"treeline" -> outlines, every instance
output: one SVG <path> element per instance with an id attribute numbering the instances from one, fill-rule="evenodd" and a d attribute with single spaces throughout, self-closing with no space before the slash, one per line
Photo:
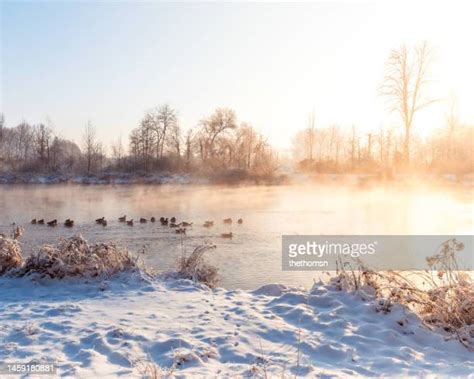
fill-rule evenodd
<path id="1" fill-rule="evenodd" d="M 178 122 L 176 111 L 168 105 L 164 105 L 147 112 L 141 121 L 139 127 L 133 130 L 130 135 L 129 156 L 127 164 L 128 169 L 140 169 L 144 171 L 155 170 L 187 171 L 192 170 L 199 170 L 207 174 L 221 171 L 238 170 L 258 176 L 272 176 L 277 168 L 276 154 L 263 136 L 257 132 L 250 124 L 243 122 L 239 123 L 233 110 L 226 108 L 218 108 L 209 116 L 201 120 L 196 128 L 190 129 L 183 135 Z M 114 157 L 118 165 L 123 166 L 123 160 L 116 153 Z M 120 147 L 115 147 L 112 151 L 120 151 Z"/>
<path id="2" fill-rule="evenodd" d="M 168 105 L 164 104 L 146 112 L 136 128 L 131 131 L 128 141 L 124 143 L 120 137 L 110 145 L 108 149 L 98 140 L 95 127 L 90 123 L 85 127 L 80 145 L 56 135 L 52 127 L 42 124 L 31 125 L 26 122 L 11 128 L 5 127 L 4 116 L 0 117 L 0 170 L 4 172 L 69 173 L 94 175 L 106 172 L 139 173 L 171 172 L 176 173 L 186 172 L 235 180 L 272 178 L 277 170 L 277 156 L 265 138 L 248 123 L 239 122 L 234 111 L 227 108 L 218 108 L 210 115 L 201 120 L 197 126 L 184 132 L 180 126 L 177 111 Z"/>
<path id="3" fill-rule="evenodd" d="M 424 42 L 412 48 L 404 46 L 392 50 L 385 64 L 385 75 L 379 87 L 379 94 L 385 101 L 389 111 L 398 115 L 402 128 L 381 128 L 375 131 L 363 133 L 355 127 L 344 130 L 335 125 L 321 128 L 315 128 L 315 114 L 310 115 L 308 127 L 297 134 L 294 141 L 294 154 L 301 170 L 313 172 L 381 172 L 388 175 L 395 171 L 465 174 L 473 171 L 474 128 L 460 122 L 457 112 L 455 98 L 451 96 L 449 110 L 446 115 L 444 128 L 433 132 L 428 138 L 421 138 L 416 132 L 415 121 L 419 113 L 433 104 L 445 101 L 439 98 L 429 97 L 429 85 L 432 81 L 430 70 L 434 54 L 427 43 Z"/>
<path id="4" fill-rule="evenodd" d="M 24 121 L 17 126 L 10 128 L 5 127 L 4 116 L 0 114 L 0 167 L 1 171 L 32 172 L 54 172 L 76 170 L 78 165 L 81 160 L 81 150 L 74 142 L 67 140 L 55 135 L 52 128 L 43 124 L 39 124 L 31 125 Z"/>
<path id="5" fill-rule="evenodd" d="M 105 172 L 119 172 L 136 174 L 161 172 L 188 173 L 231 181 L 274 178 L 278 167 L 277 155 L 265 138 L 248 123 L 239 121 L 234 111 L 227 108 L 219 108 L 191 128 L 183 130 L 179 121 L 178 112 L 167 103 L 146 112 L 125 143 L 119 138 L 109 146 L 105 146 L 97 139 L 95 127 L 90 123 L 85 127 L 80 145 L 56 135 L 49 123 L 31 125 L 25 122 L 11 128 L 6 128 L 3 116 L 0 117 L 0 171 L 43 173 L 72 173 L 93 175 Z M 411 49 L 404 46 L 391 51 L 386 63 L 385 76 L 379 88 L 380 96 L 384 98 L 390 111 L 398 115 L 401 128 L 383 127 L 365 133 L 356 127 L 342 128 L 336 125 L 316 128 L 315 115 L 311 113 L 307 128 L 297 132 L 294 138 L 294 158 L 300 171 L 334 173 L 382 173 L 388 175 L 394 172 L 419 172 L 464 174 L 474 172 L 474 127 L 460 122 L 454 99 L 445 117 L 445 127 L 422 139 L 417 132 L 415 122 L 420 111 L 442 100 L 429 97 L 430 71 L 433 53 L 425 42 Z"/>
<path id="6" fill-rule="evenodd" d="M 357 127 L 347 128 L 342 128 L 336 125 L 321 128 L 309 127 L 298 132 L 294 139 L 293 153 L 299 168 L 303 171 L 322 173 L 380 173 L 388 176 L 397 172 L 407 172 L 411 171 L 440 174 L 466 174 L 474 171 L 474 127 L 457 123 L 453 125 L 448 125 L 445 129 L 437 130 L 430 137 L 422 138 L 416 134 L 411 134 L 410 153 L 410 165 L 404 159 L 404 135 L 394 128 L 381 128 L 374 132 L 362 132 Z"/>

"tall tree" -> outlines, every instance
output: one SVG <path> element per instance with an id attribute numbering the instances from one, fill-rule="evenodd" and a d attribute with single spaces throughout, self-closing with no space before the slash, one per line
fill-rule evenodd
<path id="1" fill-rule="evenodd" d="M 235 112 L 228 108 L 217 108 L 211 116 L 201 121 L 202 133 L 201 132 L 202 141 L 200 141 L 202 153 L 201 154 L 204 161 L 210 158 L 214 158 L 216 155 L 216 140 L 223 135 L 229 130 L 233 130 L 237 128 L 237 118 Z"/>
<path id="2" fill-rule="evenodd" d="M 385 97 L 390 105 L 391 110 L 399 113 L 402 119 L 404 126 L 403 159 L 408 165 L 410 161 L 410 141 L 415 114 L 422 109 L 436 101 L 431 99 L 427 98 L 425 93 L 430 82 L 430 70 L 433 59 L 433 55 L 427 43 L 425 42 L 410 50 L 405 46 L 392 50 L 386 63 L 386 71 L 384 79 L 380 89 L 381 95 Z"/>
<path id="3" fill-rule="evenodd" d="M 179 129 L 177 125 L 177 116 L 176 111 L 167 104 L 163 104 L 165 105 L 160 106 L 158 110 L 158 119 L 161 126 L 161 130 L 162 132 L 159 149 L 159 157 L 163 159 L 164 147 L 167 136 L 167 133 L 171 130 L 172 133 Z"/>

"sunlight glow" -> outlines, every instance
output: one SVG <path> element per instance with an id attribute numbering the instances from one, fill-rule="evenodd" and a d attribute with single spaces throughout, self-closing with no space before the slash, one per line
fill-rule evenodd
<path id="1" fill-rule="evenodd" d="M 89 118 L 98 128 L 99 136 L 104 142 L 119 135 L 126 136 L 137 125 L 145 110 L 167 101 L 179 110 L 181 124 L 184 129 L 193 127 L 219 105 L 234 108 L 240 120 L 250 122 L 277 147 L 288 149 L 295 131 L 305 127 L 308 113 L 315 109 L 317 127 L 337 124 L 345 128 L 356 125 L 363 130 L 375 130 L 382 126 L 400 127 L 399 117 L 388 112 L 376 91 L 384 75 L 384 64 L 390 51 L 404 43 L 410 47 L 426 39 L 436 51 L 436 61 L 433 67 L 432 97 L 444 99 L 455 93 L 461 119 L 465 123 L 474 123 L 474 111 L 470 104 L 474 96 L 474 52 L 465 44 L 470 32 L 470 18 L 474 10 L 470 2 L 381 1 L 358 3 L 349 2 L 337 3 L 321 2 L 297 4 L 253 4 L 75 3 L 1 3 L 2 57 L 1 110 L 6 116 L 7 125 L 12 126 L 24 119 L 32 123 L 43 122 L 49 117 L 59 133 L 79 141 L 81 131 Z M 416 116 L 415 128 L 422 136 L 444 126 L 445 100 Z"/>

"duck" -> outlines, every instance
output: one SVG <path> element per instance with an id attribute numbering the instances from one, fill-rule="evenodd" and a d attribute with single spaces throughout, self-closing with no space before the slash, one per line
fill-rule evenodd
<path id="1" fill-rule="evenodd" d="M 140 223 L 147 223 L 147 219 L 144 218 L 140 218 L 139 222 L 140 220 Z"/>
<path id="2" fill-rule="evenodd" d="M 160 221 L 162 225 L 168 225 L 168 218 L 160 217 Z"/>
<path id="3" fill-rule="evenodd" d="M 232 218 L 227 218 L 222 221 L 226 224 L 232 224 Z"/>
<path id="4" fill-rule="evenodd" d="M 107 226 L 107 219 L 106 221 L 105 217 L 103 217 L 101 218 L 96 220 L 96 223 L 103 226 Z"/>
<path id="5" fill-rule="evenodd" d="M 170 222 L 172 223 L 176 223 L 176 217 L 172 216 L 174 217 L 171 217 Z"/>
<path id="6" fill-rule="evenodd" d="M 126 215 L 125 215 L 121 217 L 119 217 L 119 222 L 126 222 Z"/>
<path id="7" fill-rule="evenodd" d="M 150 220 L 150 222 L 154 223 L 156 221 L 155 217 L 151 217 Z"/>
<path id="8" fill-rule="evenodd" d="M 129 220 L 126 221 L 127 225 L 132 226 L 134 225 L 133 219 Z"/>
<path id="9" fill-rule="evenodd" d="M 183 221 L 182 223 L 181 221 L 181 226 L 185 227 L 189 227 L 193 225 L 192 221 L 191 223 Z"/>
<path id="10" fill-rule="evenodd" d="M 224 238 L 232 239 L 233 235 L 233 233 L 231 232 L 227 233 L 223 233 L 222 232 L 221 237 Z"/>
<path id="11" fill-rule="evenodd" d="M 176 224 L 175 222 L 172 222 L 169 224 L 170 228 L 175 228 L 180 227 L 180 224 Z"/>
<path id="12" fill-rule="evenodd" d="M 181 228 L 181 227 L 177 229 L 174 231 L 178 234 L 186 234 L 186 228 Z"/>
<path id="13" fill-rule="evenodd" d="M 214 221 L 205 221 L 203 225 L 205 227 L 210 227 L 214 226 Z"/>
<path id="14" fill-rule="evenodd" d="M 47 221 L 47 225 L 53 227 L 57 226 L 57 220 L 55 219 L 53 220 L 52 220 L 48 222 Z"/>
<path id="15" fill-rule="evenodd" d="M 37 224 L 37 222 L 36 218 L 32 220 L 31 219 L 31 224 Z"/>
<path id="16" fill-rule="evenodd" d="M 241 218 L 239 218 L 237 222 L 239 223 L 237 224 L 243 224 L 243 219 Z"/>
<path id="17" fill-rule="evenodd" d="M 74 221 L 70 219 L 67 219 L 64 224 L 65 227 L 73 227 L 74 225 Z"/>
<path id="18" fill-rule="evenodd" d="M 36 222 L 39 224 L 44 225 L 45 223 L 44 219 L 41 219 Z"/>

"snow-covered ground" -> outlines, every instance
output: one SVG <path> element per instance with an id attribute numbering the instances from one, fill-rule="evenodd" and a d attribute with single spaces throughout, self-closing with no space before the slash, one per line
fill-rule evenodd
<path id="1" fill-rule="evenodd" d="M 252 291 L 212 289 L 183 280 L 150 280 L 138 274 L 132 277 L 123 275 L 108 281 L 33 281 L 27 278 L 0 278 L 0 362 L 28 362 L 32 360 L 56 363 L 61 376 L 92 378 L 119 377 L 142 377 L 146 366 L 158 365 L 165 374 L 178 377 L 279 376 L 337 377 L 386 375 L 391 376 L 421 375 L 474 377 L 474 355 L 455 340 L 446 340 L 446 336 L 423 327 L 416 316 L 400 306 L 395 306 L 390 314 L 376 313 L 377 305 L 368 294 L 352 294 L 340 291 L 328 285 L 317 285 L 309 292 L 302 289 L 271 285 Z"/>

